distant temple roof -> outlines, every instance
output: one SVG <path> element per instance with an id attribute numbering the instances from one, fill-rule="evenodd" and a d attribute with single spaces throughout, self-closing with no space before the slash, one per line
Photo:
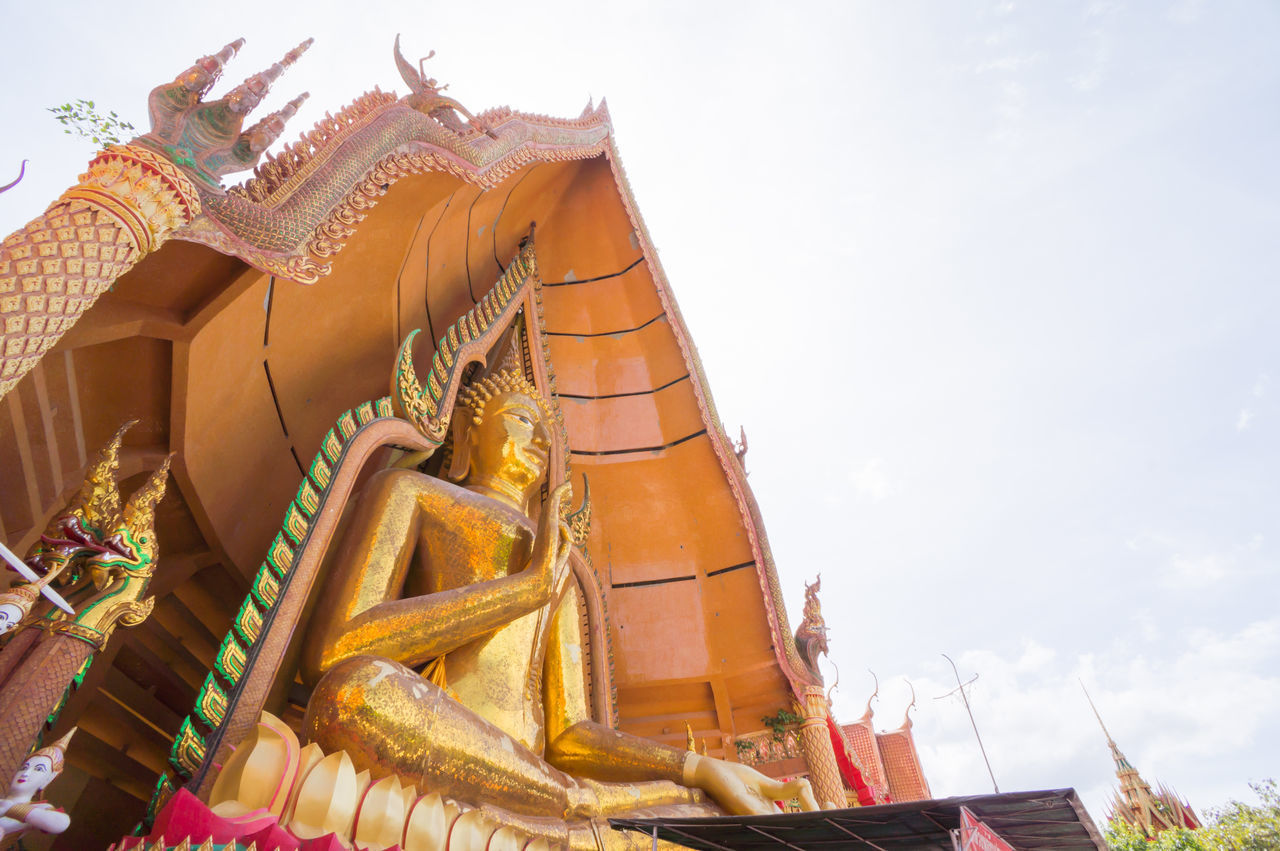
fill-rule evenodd
<path id="1" fill-rule="evenodd" d="M 922 768 L 911 731 L 912 724 L 908 713 L 904 718 L 903 723 L 897 730 L 875 732 L 872 725 L 873 712 L 869 701 L 863 717 L 855 722 L 842 725 L 846 738 L 854 749 L 861 764 L 864 779 L 871 788 L 887 794 L 887 800 L 900 803 L 927 799 L 932 796 Z"/>
<path id="2" fill-rule="evenodd" d="M 1116 775 L 1120 782 L 1120 790 L 1114 791 L 1108 804 L 1108 820 L 1122 819 L 1140 830 L 1148 837 L 1153 837 L 1162 831 L 1177 828 L 1198 829 L 1202 824 L 1191 806 L 1174 792 L 1161 785 L 1156 793 L 1124 755 L 1110 735 L 1086 689 L 1085 694 L 1105 735 L 1116 766 Z"/>

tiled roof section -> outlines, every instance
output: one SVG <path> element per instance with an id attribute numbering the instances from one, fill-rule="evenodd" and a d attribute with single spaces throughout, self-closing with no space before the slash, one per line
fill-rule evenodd
<path id="1" fill-rule="evenodd" d="M 880 757 L 875 745 L 875 736 L 869 721 L 860 721 L 841 726 L 861 765 L 865 781 L 870 785 L 888 789 Z"/>
<path id="2" fill-rule="evenodd" d="M 909 726 L 899 730 L 876 734 L 876 739 L 888 778 L 888 784 L 891 796 L 895 802 L 905 802 L 930 798 L 931 794 L 921 768 Z"/>

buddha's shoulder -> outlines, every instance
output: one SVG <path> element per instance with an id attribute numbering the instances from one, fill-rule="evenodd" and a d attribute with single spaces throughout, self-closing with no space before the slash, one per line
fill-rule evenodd
<path id="1" fill-rule="evenodd" d="M 487 521 L 504 526 L 516 526 L 532 529 L 532 520 L 517 509 L 484 494 L 479 493 L 443 479 L 428 477 L 431 483 L 424 485 L 424 490 L 430 491 L 432 503 L 438 507 L 437 516 L 447 524 L 450 518 L 461 519 L 465 517 L 468 523 Z"/>

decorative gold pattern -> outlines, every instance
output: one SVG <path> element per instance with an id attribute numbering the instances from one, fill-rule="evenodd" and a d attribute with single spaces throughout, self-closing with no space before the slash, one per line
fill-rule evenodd
<path id="1" fill-rule="evenodd" d="M 580 548 L 585 548 L 590 533 L 591 519 L 591 508 L 589 482 L 584 473 L 583 478 L 583 489 L 580 509 L 569 511 L 569 504 L 565 503 L 562 507 L 565 519 L 569 527 L 574 544 Z"/>
<path id="2" fill-rule="evenodd" d="M 810 772 L 809 776 L 814 788 L 814 793 L 825 807 L 830 802 L 842 807 L 847 800 L 831 740 L 827 723 L 829 708 L 823 689 L 819 686 L 812 686 L 805 689 L 802 711 L 804 719 L 800 726 L 799 739 Z"/>
<path id="3" fill-rule="evenodd" d="M 79 185 L 70 189 L 41 216 L 7 238 L 0 249 L 0 394 L 4 395 L 75 322 L 118 277 L 199 213 L 202 207 L 193 184 L 170 162 L 149 149 L 131 144 L 108 148 L 92 160 Z"/>
<path id="4" fill-rule="evenodd" d="M 576 585 L 569 583 L 570 533 L 559 512 L 569 484 L 561 483 L 535 504 L 548 464 L 553 412 L 520 372 L 509 367 L 473 383 L 458 399 L 471 416 L 454 418 L 454 456 L 447 476 L 461 486 L 406 468 L 391 468 L 371 476 L 345 526 L 345 537 L 303 643 L 301 673 L 304 683 L 314 683 L 303 726 L 311 742 L 349 755 L 357 769 L 397 775 L 459 798 L 536 818 L 588 819 L 641 807 L 687 803 L 689 792 L 673 782 L 704 790 L 734 813 L 769 812 L 774 798 L 800 796 L 808 809 L 815 806 L 806 781 L 781 785 L 748 767 L 687 753 L 604 726 L 591 717 L 585 695 Z M 483 330 L 495 311 L 486 310 L 457 324 L 462 345 Z M 446 404 L 414 379 L 406 382 L 408 398 Z M 446 372 L 437 385 L 454 393 Z"/>
<path id="5" fill-rule="evenodd" d="M 46 585 L 56 579 L 79 609 L 69 613 L 60 607 L 42 615 L 33 610 L 22 621 L 15 641 L 6 646 L 6 667 L 11 675 L 0 689 L 5 724 L 0 732 L 0 775 L 14 771 L 44 725 L 53 726 L 69 694 L 82 679 L 92 654 L 104 647 L 117 626 L 135 626 L 151 614 L 155 598 L 146 596 L 154 572 L 157 547 L 154 525 L 155 506 L 163 496 L 169 465 L 168 458 L 122 508 L 117 479 L 120 444 L 128 424 L 122 427 L 98 453 L 72 503 L 52 521 L 25 560 L 39 575 L 31 587 Z M 23 667 L 22 676 L 12 676 L 16 667 Z"/>
<path id="6" fill-rule="evenodd" d="M 821 683 L 823 679 L 819 666 L 819 656 L 828 654 L 827 628 L 821 612 L 821 605 L 818 596 L 821 586 L 820 574 L 814 582 L 805 586 L 805 598 L 802 621 L 795 634 L 795 645 L 815 681 Z"/>
<path id="7" fill-rule="evenodd" d="M 286 55 L 285 59 L 212 103 L 200 101 L 243 42 L 238 40 L 212 56 L 205 56 L 171 83 L 158 86 L 149 97 L 152 131 L 131 143 L 105 149 L 90 162 L 88 172 L 40 217 L 6 239 L 0 249 L 0 396 L 4 395 L 113 283 L 145 255 L 157 249 L 174 231 L 201 217 L 201 191 L 190 176 L 201 182 L 208 198 L 222 195 L 217 176 L 252 167 L 264 149 L 283 131 L 285 120 L 296 111 L 300 98 L 240 134 L 244 117 L 266 93 L 270 82 L 305 49 L 305 44 Z"/>
<path id="8" fill-rule="evenodd" d="M 154 528 L 156 504 L 164 497 L 171 458 L 166 458 L 121 509 L 117 480 L 118 458 L 123 435 L 136 421 L 124 424 L 96 456 L 77 495 L 65 511 L 55 518 L 28 557 L 28 562 L 40 565 L 46 576 L 57 576 L 74 592 L 91 585 L 96 592 L 83 602 L 74 616 L 57 610 L 39 623 L 42 628 L 52 633 L 70 635 L 102 648 L 117 625 L 134 626 L 147 619 L 154 606 L 154 598 L 145 596 L 155 569 L 157 543 Z"/>
<path id="9" fill-rule="evenodd" d="M 413 344 L 420 331 L 411 332 L 401 346 L 392 380 L 392 400 L 397 413 L 415 424 L 424 437 L 437 446 L 443 443 L 465 366 L 482 359 L 488 347 L 489 329 L 506 327 L 519 310 L 526 290 L 541 287 L 532 238 L 526 238 L 520 251 L 497 282 L 477 303 L 446 330 L 434 353 L 425 390 L 413 364 Z M 535 394 L 545 407 L 546 403 L 540 394 Z"/>
<path id="10" fill-rule="evenodd" d="M 154 251 L 167 236 L 200 213 L 201 204 L 194 184 L 169 160 L 151 149 L 136 145 L 119 145 L 106 149 L 90 162 L 88 172 L 81 176 L 79 185 L 68 189 L 62 197 L 66 202 L 80 200 L 111 213 L 126 232 L 138 257 Z"/>
<path id="11" fill-rule="evenodd" d="M 798 727 L 787 726 L 779 737 L 770 730 L 764 730 L 737 736 L 735 742 L 739 760 L 748 765 L 753 765 L 803 757 L 798 738 Z"/>
<path id="12" fill-rule="evenodd" d="M 205 193 L 205 214 L 184 229 L 179 236 L 236 256 L 260 269 L 309 285 L 329 273 L 331 266 L 323 260 L 335 256 L 388 187 L 405 176 L 441 171 L 488 190 L 531 161 L 567 161 L 601 154 L 609 132 L 608 115 L 603 106 L 572 121 L 519 113 L 506 108 L 485 112 L 473 120 L 495 131 L 492 138 L 482 132 L 457 132 L 412 107 L 413 95 L 403 101 L 375 89 L 335 115 L 329 115 L 278 156 L 268 158 L 242 187 L 232 187 L 225 196 Z"/>

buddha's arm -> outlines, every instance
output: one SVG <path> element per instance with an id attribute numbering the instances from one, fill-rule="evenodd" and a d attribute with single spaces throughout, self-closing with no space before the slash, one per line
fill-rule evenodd
<path id="1" fill-rule="evenodd" d="M 614 730 L 591 720 L 586 691 L 583 650 L 578 611 L 578 589 L 572 580 L 553 617 L 544 667 L 544 712 L 548 745 L 546 761 L 570 775 L 604 781 L 622 782 L 664 779 L 680 782 L 688 752 Z"/>
<path id="2" fill-rule="evenodd" d="M 798 798 L 803 810 L 819 809 L 807 779 L 778 781 L 746 765 L 700 755 L 608 728 L 594 721 L 584 720 L 565 730 L 547 747 L 547 761 L 569 775 L 613 782 L 635 782 L 658 779 L 667 779 L 688 787 L 702 790 L 729 812 L 736 815 L 776 813 L 774 802 Z"/>
<path id="3" fill-rule="evenodd" d="M 774 813 L 774 801 L 799 797 L 804 810 L 818 809 L 807 780 L 779 782 L 745 765 L 703 756 L 609 728 L 590 719 L 586 696 L 576 587 L 572 583 L 554 616 L 544 671 L 544 708 L 548 744 L 546 761 L 569 775 L 611 782 L 636 782 L 664 779 L 705 791 L 727 810 L 738 815 Z"/>
<path id="4" fill-rule="evenodd" d="M 345 537 L 335 572 L 339 574 L 320 602 L 304 655 L 303 676 L 311 683 L 340 661 L 361 654 L 379 655 L 410 666 L 421 664 L 498 628 L 544 604 L 551 594 L 555 572 L 567 557 L 568 538 L 558 519 L 559 489 L 551 495 L 540 519 L 528 567 L 516 573 L 456 588 L 399 600 L 423 523 L 442 521 L 433 514 L 432 501 L 439 483 L 413 471 L 389 470 L 371 479 Z"/>
<path id="5" fill-rule="evenodd" d="M 537 570 L 527 569 L 516 574 L 459 588 L 401 600 L 393 600 L 375 605 L 341 626 L 324 646 L 320 662 L 321 672 L 348 658 L 365 654 L 381 656 L 414 667 L 497 629 L 542 605 L 547 596 Z"/>

